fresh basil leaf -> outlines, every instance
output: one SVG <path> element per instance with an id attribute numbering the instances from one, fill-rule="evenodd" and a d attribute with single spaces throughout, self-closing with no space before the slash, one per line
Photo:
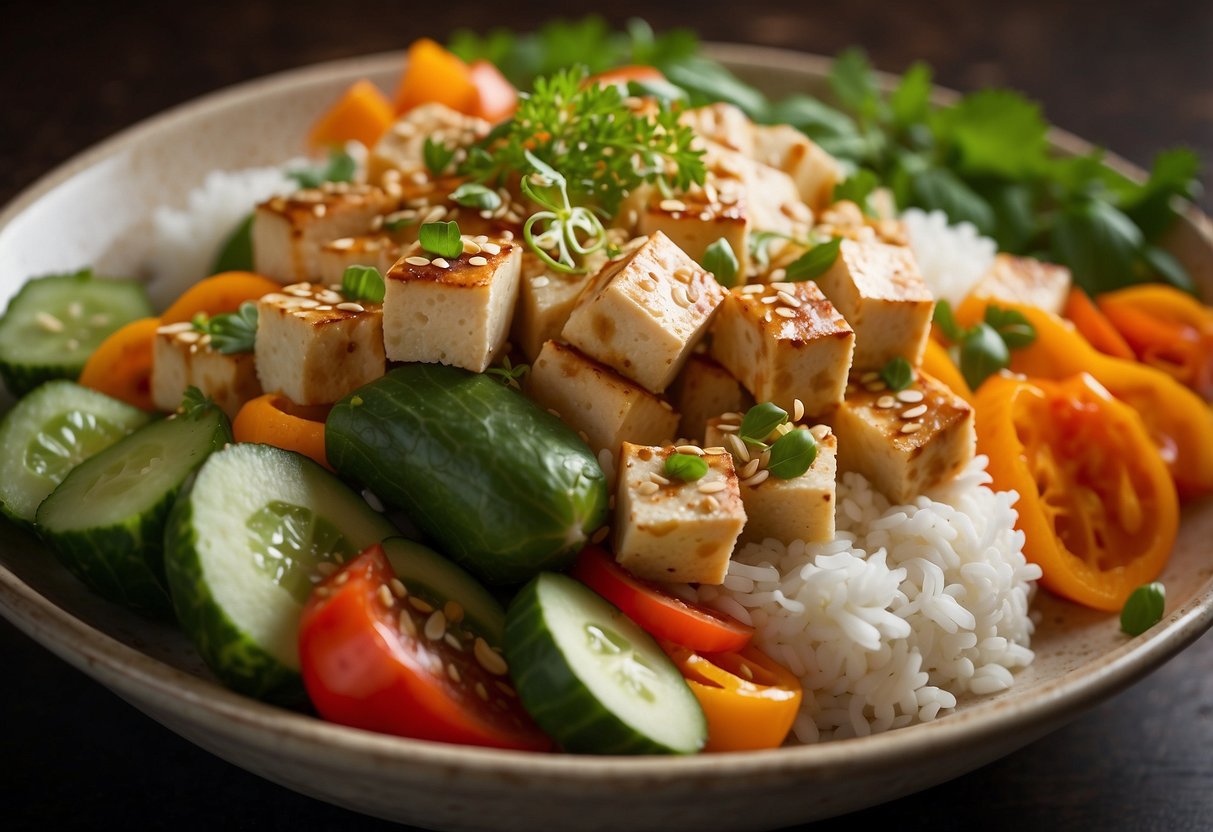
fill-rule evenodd
<path id="1" fill-rule="evenodd" d="M 253 216 L 251 213 L 243 219 L 225 241 L 211 269 L 211 275 L 229 271 L 250 271 L 254 269 L 251 230 L 252 231 Z"/>
<path id="2" fill-rule="evenodd" d="M 833 193 L 833 201 L 849 200 L 856 203 L 865 214 L 872 215 L 872 210 L 869 199 L 871 195 L 881 184 L 878 176 L 872 171 L 865 168 L 859 168 L 844 180 L 835 185 Z"/>
<path id="3" fill-rule="evenodd" d="M 1016 253 L 1021 252 L 1038 233 L 1040 224 L 1039 213 L 1034 206 L 1033 192 L 1027 185 L 1019 183 L 1000 183 L 987 188 L 984 194 L 994 213 L 993 237 L 998 244 L 999 250 Z"/>
<path id="4" fill-rule="evenodd" d="M 904 390 L 912 384 L 914 379 L 914 370 L 908 360 L 898 355 L 885 364 L 879 372 L 882 380 L 894 391 Z"/>
<path id="5" fill-rule="evenodd" d="M 1049 127 L 1041 115 L 1039 106 L 1017 93 L 1008 90 L 988 89 L 966 95 L 956 106 L 935 111 L 931 116 L 935 132 L 946 145 L 954 148 L 959 160 L 958 170 L 967 175 L 992 175 L 1014 180 L 1039 172 L 1047 163 L 1045 136 Z"/>
<path id="6" fill-rule="evenodd" d="M 212 349 L 223 354 L 253 352 L 258 323 L 258 305 L 252 301 L 244 301 L 235 312 L 219 314 L 208 318 L 204 313 L 194 317 L 193 325 L 196 330 L 210 336 Z"/>
<path id="7" fill-rule="evenodd" d="M 371 266 L 351 265 L 344 270 L 342 281 L 342 293 L 348 298 L 355 300 L 363 300 L 374 303 L 382 303 L 385 296 L 385 282 L 377 268 Z"/>
<path id="8" fill-rule="evenodd" d="M 765 445 L 766 438 L 777 428 L 788 420 L 787 412 L 771 402 L 757 404 L 749 409 L 743 417 L 738 433 L 741 439 L 748 443 L 758 445 Z"/>
<path id="9" fill-rule="evenodd" d="M 423 142 L 423 160 L 426 167 L 432 175 L 436 177 L 444 174 L 453 160 L 455 149 L 428 137 Z"/>
<path id="10" fill-rule="evenodd" d="M 829 78 L 831 89 L 840 104 L 865 119 L 870 119 L 876 116 L 879 103 L 878 87 L 875 74 L 864 51 L 858 48 L 850 48 L 840 53 L 832 63 Z"/>
<path id="11" fill-rule="evenodd" d="M 1026 317 L 1017 310 L 1001 308 L 995 305 L 989 305 L 986 309 L 984 319 L 987 324 L 994 328 L 1003 339 L 1009 349 L 1019 349 L 1028 346 L 1035 341 L 1037 333 Z"/>
<path id="12" fill-rule="evenodd" d="M 903 128 L 925 121 L 929 115 L 932 74 L 930 67 L 922 62 L 916 62 L 903 74 L 897 86 L 889 96 L 889 105 L 894 125 Z"/>
<path id="13" fill-rule="evenodd" d="M 459 226 L 455 221 L 425 223 L 420 226 L 419 241 L 422 249 L 436 256 L 451 259 L 459 257 L 464 249 Z"/>
<path id="14" fill-rule="evenodd" d="M 722 237 L 707 247 L 702 264 L 704 268 L 712 273 L 720 285 L 730 288 L 736 285 L 739 268 L 739 262 L 728 240 Z"/>
<path id="15" fill-rule="evenodd" d="M 697 455 L 676 453 L 667 458 L 664 467 L 664 474 L 668 477 L 672 477 L 687 482 L 695 481 L 703 477 L 708 471 L 709 467 L 706 461 Z"/>
<path id="16" fill-rule="evenodd" d="M 480 184 L 474 183 L 463 183 L 450 194 L 450 199 L 460 205 L 483 211 L 494 211 L 500 207 L 502 203 L 500 195 L 495 191 Z"/>
<path id="17" fill-rule="evenodd" d="M 793 429 L 777 439 L 771 444 L 769 461 L 767 466 L 770 476 L 782 479 L 791 479 L 803 475 L 811 466 L 816 458 L 818 450 L 816 441 L 809 429 Z"/>
<path id="18" fill-rule="evenodd" d="M 1052 234 L 1052 259 L 1069 267 L 1076 283 L 1092 295 L 1133 284 L 1140 279 L 1133 268 L 1144 241 L 1141 231 L 1125 214 L 1106 202 L 1087 198 L 1076 203 L 1059 215 Z"/>
<path id="19" fill-rule="evenodd" d="M 1160 621 L 1164 615 L 1166 594 L 1164 585 L 1158 581 L 1136 588 L 1130 595 L 1121 611 L 1120 624 L 1122 631 L 1131 636 L 1136 636 L 1142 634 Z"/>
<path id="20" fill-rule="evenodd" d="M 948 339 L 953 342 L 958 342 L 962 340 L 965 334 L 965 330 L 961 328 L 955 319 L 951 304 L 945 300 L 938 300 L 933 311 L 933 322 L 938 325 Z"/>
<path id="21" fill-rule="evenodd" d="M 814 279 L 823 274 L 831 268 L 837 259 L 842 241 L 842 237 L 835 237 L 829 241 L 814 246 L 790 264 L 786 270 L 786 280 L 790 282 L 801 282 Z"/>
<path id="22" fill-rule="evenodd" d="M 987 233 L 994 227 L 994 213 L 990 206 L 968 185 L 953 172 L 945 168 L 931 168 L 912 176 L 910 181 L 911 203 L 926 210 L 941 210 L 947 215 L 951 223 L 970 222 L 982 233 Z"/>
<path id="23" fill-rule="evenodd" d="M 996 330 L 983 321 L 968 331 L 963 338 L 960 349 L 960 368 L 970 389 L 976 391 L 985 379 L 1010 365 L 1010 353 L 1006 343 Z"/>

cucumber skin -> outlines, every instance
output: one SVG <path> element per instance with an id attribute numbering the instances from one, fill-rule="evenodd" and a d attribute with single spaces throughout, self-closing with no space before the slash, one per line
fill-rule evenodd
<path id="1" fill-rule="evenodd" d="M 37 524 L 38 533 L 50 546 L 59 562 L 97 594 L 148 617 L 172 620 L 173 607 L 167 588 L 165 568 L 165 532 L 171 511 L 182 488 L 167 491 L 157 504 L 141 516 L 107 528 L 86 531 L 50 532 L 42 524 Z M 213 452 L 232 440 L 229 422 L 222 412 L 215 409 L 218 417 L 210 448 Z M 209 453 L 199 460 L 195 471 L 209 458 Z"/>
<path id="2" fill-rule="evenodd" d="M 505 654 L 516 689 L 525 708 L 538 725 L 567 752 L 606 755 L 671 754 L 694 753 L 688 750 L 672 748 L 642 735 L 603 707 L 571 670 L 553 639 L 545 619 L 539 595 L 541 582 L 553 580 L 574 580 L 563 575 L 542 573 L 520 590 L 509 606 L 505 634 Z M 631 621 L 621 612 L 617 613 L 624 621 Z M 576 715 L 577 721 L 570 721 L 570 715 Z"/>
<path id="3" fill-rule="evenodd" d="M 413 523 L 437 543 L 442 552 L 488 584 L 518 585 L 542 570 L 567 568 L 593 532 L 606 521 L 608 494 L 604 476 L 593 453 L 568 426 L 515 391 L 487 376 L 436 364 L 408 364 L 395 369 L 336 403 L 326 423 L 326 449 L 329 462 L 343 475 L 358 480 L 385 501 L 404 509 Z"/>
<path id="4" fill-rule="evenodd" d="M 236 627 L 214 600 L 203 577 L 191 502 L 194 481 L 193 477 L 180 494 L 169 516 L 165 536 L 165 570 L 173 607 L 178 621 L 211 671 L 228 687 L 246 695 L 288 706 L 303 705 L 307 700 L 300 673 L 288 667 L 255 644 Z"/>

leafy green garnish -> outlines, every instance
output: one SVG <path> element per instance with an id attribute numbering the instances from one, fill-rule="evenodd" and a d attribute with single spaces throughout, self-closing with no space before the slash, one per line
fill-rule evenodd
<path id="1" fill-rule="evenodd" d="M 999 334 L 1009 349 L 1020 349 L 1028 346 L 1036 340 L 1036 332 L 1026 317 L 1020 311 L 989 305 L 986 310 L 984 318 L 985 322 Z"/>
<path id="2" fill-rule="evenodd" d="M 826 242 L 815 245 L 789 265 L 786 270 L 786 280 L 793 282 L 800 282 L 814 279 L 828 271 L 835 262 L 839 254 L 842 238 L 836 237 Z"/>
<path id="3" fill-rule="evenodd" d="M 419 234 L 419 241 L 422 249 L 438 257 L 447 258 L 457 258 L 463 253 L 463 244 L 458 223 L 454 221 L 444 222 L 439 222 L 422 223 Z"/>
<path id="4" fill-rule="evenodd" d="M 253 217 L 251 213 L 242 220 L 225 241 L 211 269 L 211 275 L 229 271 L 252 271 L 254 267 L 251 236 Z"/>
<path id="5" fill-rule="evenodd" d="M 385 282 L 377 268 L 371 266 L 351 265 L 344 271 L 342 279 L 342 293 L 348 298 L 356 300 L 363 300 L 374 303 L 383 303 L 385 295 Z"/>
<path id="6" fill-rule="evenodd" d="M 880 185 L 879 179 L 874 172 L 864 168 L 860 168 L 834 187 L 833 201 L 849 200 L 857 204 L 867 215 L 872 213 L 869 197 Z"/>
<path id="7" fill-rule="evenodd" d="M 211 337 L 211 348 L 222 354 L 233 354 L 253 351 L 258 323 L 258 305 L 252 301 L 244 301 L 236 311 L 208 317 L 203 312 L 196 315 L 192 321 L 195 330 Z"/>
<path id="8" fill-rule="evenodd" d="M 985 379 L 1010 365 L 1010 350 L 1027 347 L 1035 340 L 1037 333 L 1023 314 L 1015 310 L 1001 308 L 994 305 L 987 306 L 983 321 L 968 329 L 962 328 L 955 319 L 951 305 L 942 299 L 936 303 L 933 320 L 948 339 L 958 345 L 958 362 L 961 372 L 970 388 L 976 390 Z"/>
<path id="9" fill-rule="evenodd" d="M 764 448 L 766 447 L 766 440 L 775 430 L 788 421 L 788 414 L 785 410 L 770 402 L 757 404 L 749 409 L 743 417 L 738 432 L 739 437 L 748 444 Z"/>
<path id="10" fill-rule="evenodd" d="M 525 175 L 520 179 L 521 192 L 542 209 L 528 217 L 523 227 L 523 236 L 526 243 L 546 264 L 559 271 L 567 273 L 585 272 L 583 262 L 588 255 L 602 248 L 607 242 L 606 231 L 595 212 L 583 206 L 571 205 L 565 177 L 526 150 L 524 157 L 535 173 Z"/>
<path id="11" fill-rule="evenodd" d="M 286 175 L 297 182 L 300 188 L 317 188 L 327 182 L 352 182 L 357 170 L 357 162 L 352 156 L 342 150 L 333 150 L 324 167 L 304 167 L 289 171 Z"/>
<path id="12" fill-rule="evenodd" d="M 1161 620 L 1165 609 L 1165 587 L 1160 581 L 1137 587 L 1130 595 L 1122 609 L 1120 619 L 1121 630 L 1131 636 L 1140 635 Z"/>
<path id="13" fill-rule="evenodd" d="M 434 176 L 442 176 L 449 169 L 454 157 L 455 149 L 427 136 L 423 144 L 423 161 L 428 171 Z"/>
<path id="14" fill-rule="evenodd" d="M 898 355 L 885 364 L 879 372 L 881 378 L 891 390 L 898 391 L 905 389 L 913 383 L 914 377 L 914 370 L 908 360 Z"/>
<path id="15" fill-rule="evenodd" d="M 502 203 L 500 195 L 495 191 L 480 184 L 474 183 L 463 183 L 450 194 L 450 199 L 461 206 L 473 208 L 483 211 L 494 211 L 500 207 Z"/>
<path id="16" fill-rule="evenodd" d="M 667 458 L 663 469 L 666 476 L 676 478 L 686 482 L 696 481 L 707 474 L 709 467 L 707 462 L 697 455 L 676 453 Z"/>
<path id="17" fill-rule="evenodd" d="M 803 475 L 811 466 L 816 458 L 818 450 L 817 443 L 810 430 L 801 428 L 792 430 L 779 437 L 770 445 L 770 457 L 767 468 L 771 476 L 782 479 L 790 479 Z"/>
<path id="18" fill-rule="evenodd" d="M 183 418 L 193 420 L 204 414 L 216 406 L 213 400 L 205 394 L 196 386 L 190 385 L 184 392 L 182 401 L 176 411 L 177 415 Z"/>
<path id="19" fill-rule="evenodd" d="M 520 384 L 521 379 L 530 371 L 530 365 L 525 363 L 514 365 L 508 355 L 503 357 L 501 366 L 491 367 L 485 370 L 486 374 L 501 378 L 507 386 L 517 389 L 521 389 Z"/>
<path id="20" fill-rule="evenodd" d="M 721 237 L 706 248 L 702 264 L 704 268 L 712 273 L 720 284 L 727 288 L 736 285 L 740 264 L 728 240 Z"/>

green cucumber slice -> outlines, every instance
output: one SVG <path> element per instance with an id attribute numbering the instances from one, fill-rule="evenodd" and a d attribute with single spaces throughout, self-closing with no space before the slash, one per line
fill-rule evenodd
<path id="1" fill-rule="evenodd" d="M 54 380 L 40 386 L 16 404 L 0 422 L 0 512 L 21 524 L 32 524 L 38 507 L 73 468 L 151 420 L 152 416 L 137 408 L 66 380 Z"/>
<path id="2" fill-rule="evenodd" d="M 557 573 L 542 573 L 519 592 L 507 611 L 505 653 L 519 697 L 534 720 L 566 750 L 581 753 L 614 754 L 695 753 L 706 741 L 707 726 L 703 711 L 681 674 L 652 638 L 614 606 L 576 580 Z"/>
<path id="3" fill-rule="evenodd" d="M 88 270 L 70 274 L 45 276 L 28 281 L 12 299 L 0 321 L 0 375 L 11 393 L 19 397 L 50 378 L 78 378 L 87 359 L 103 340 L 123 325 L 153 313 L 143 285 L 136 281 L 96 277 Z"/>
<path id="4" fill-rule="evenodd" d="M 165 526 L 170 509 L 186 480 L 212 452 L 231 440 L 230 427 L 224 413 L 212 404 L 191 416 L 172 416 L 146 425 L 74 468 L 42 503 L 36 513 L 36 528 L 65 566 L 97 593 L 142 613 L 159 616 L 171 614 L 171 606 L 165 586 L 163 557 Z"/>
<path id="5" fill-rule="evenodd" d="M 239 443 L 212 455 L 179 499 L 167 524 L 165 564 L 168 582 L 177 618 L 214 674 L 233 689 L 255 697 L 285 703 L 305 702 L 299 667 L 297 627 L 302 608 L 313 585 L 321 578 L 320 563 L 338 563 L 395 534 L 395 529 L 354 492 L 320 466 L 302 455 L 265 445 Z"/>
<path id="6" fill-rule="evenodd" d="M 410 594 L 419 596 L 437 607 L 441 607 L 448 601 L 457 602 L 463 609 L 465 622 L 492 646 L 500 648 L 504 644 L 505 611 L 499 602 L 470 574 L 443 556 L 420 544 L 402 537 L 393 537 L 383 542 L 383 547 L 397 577 L 404 583 Z"/>

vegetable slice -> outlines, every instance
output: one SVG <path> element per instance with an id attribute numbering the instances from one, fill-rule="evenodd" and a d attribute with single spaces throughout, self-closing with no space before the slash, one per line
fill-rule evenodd
<path id="1" fill-rule="evenodd" d="M 147 411 L 156 410 L 151 395 L 151 374 L 155 334 L 162 321 L 155 317 L 139 319 L 123 326 L 104 340 L 88 359 L 79 377 L 80 384 Z"/>
<path id="2" fill-rule="evenodd" d="M 211 276 L 197 282 L 179 296 L 159 318 L 163 324 L 192 321 L 197 314 L 203 313 L 209 316 L 236 312 L 244 302 L 257 300 L 265 295 L 278 291 L 282 288 L 280 284 L 261 275 L 245 271 L 228 271 Z"/>
<path id="3" fill-rule="evenodd" d="M 577 581 L 561 574 L 544 572 L 523 588 L 511 603 L 507 613 L 506 653 L 521 700 L 533 717 L 565 750 L 582 753 L 620 754 L 693 753 L 702 747 L 707 736 L 703 711 L 675 667 L 652 638 L 614 606 Z"/>
<path id="4" fill-rule="evenodd" d="M 312 702 L 324 718 L 355 727 L 421 739 L 524 750 L 547 750 L 552 741 L 533 724 L 507 680 L 505 662 L 466 621 L 451 621 L 447 614 L 402 591 L 382 547 L 374 545 L 316 588 L 304 608 L 299 628 L 299 647 L 303 680 Z"/>
<path id="5" fill-rule="evenodd" d="M 347 141 L 356 140 L 369 148 L 375 145 L 394 120 L 395 113 L 391 101 L 368 79 L 361 79 L 349 87 L 341 96 L 313 125 L 308 135 L 309 146 L 316 148 L 331 146 L 344 146 Z"/>
<path id="6" fill-rule="evenodd" d="M 467 66 L 461 59 L 427 37 L 413 41 L 408 50 L 405 67 L 395 96 L 394 105 L 396 114 L 401 114 L 423 103 L 437 102 L 463 113 L 470 112 L 476 99 L 476 89 Z"/>
<path id="7" fill-rule="evenodd" d="M 233 422 L 233 436 L 237 442 L 261 443 L 300 453 L 331 470 L 325 452 L 325 420 L 331 410 L 330 406 L 301 406 L 278 394 L 265 394 L 248 401 L 241 408 Z"/>

